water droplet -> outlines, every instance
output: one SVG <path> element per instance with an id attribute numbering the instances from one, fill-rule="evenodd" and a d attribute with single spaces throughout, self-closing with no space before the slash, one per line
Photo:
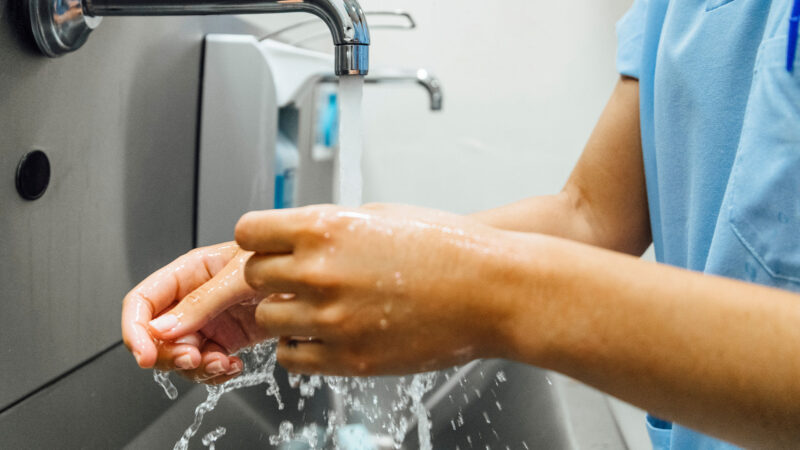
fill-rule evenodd
<path id="1" fill-rule="evenodd" d="M 203 437 L 202 442 L 206 447 L 209 447 L 209 450 L 214 450 L 216 441 L 226 434 L 226 429 L 223 427 L 217 427 L 216 429 L 208 433 Z"/>

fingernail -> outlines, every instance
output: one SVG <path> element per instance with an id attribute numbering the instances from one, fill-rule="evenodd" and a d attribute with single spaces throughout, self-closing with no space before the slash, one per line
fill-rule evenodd
<path id="1" fill-rule="evenodd" d="M 206 372 L 213 375 L 217 375 L 222 373 L 225 372 L 225 371 L 221 362 L 222 361 L 216 360 L 206 366 Z"/>
<path id="2" fill-rule="evenodd" d="M 141 365 L 141 353 L 137 351 L 134 351 L 133 354 L 134 357 L 137 363 L 137 364 Z"/>
<path id="3" fill-rule="evenodd" d="M 178 325 L 178 318 L 174 315 L 169 314 L 157 318 L 149 322 L 150 327 L 157 331 L 162 333 L 170 331 Z"/>
<path id="4" fill-rule="evenodd" d="M 175 359 L 174 362 L 177 367 L 184 370 L 189 370 L 193 368 L 192 360 L 190 355 L 186 354 Z"/>
<path id="5" fill-rule="evenodd" d="M 198 338 L 194 335 L 190 334 L 191 335 L 184 336 L 174 341 L 175 344 L 186 344 L 195 346 L 199 346 L 199 342 Z"/>
<path id="6" fill-rule="evenodd" d="M 231 368 L 227 373 L 227 375 L 234 375 L 242 371 L 244 365 L 240 362 L 235 362 L 231 364 Z"/>

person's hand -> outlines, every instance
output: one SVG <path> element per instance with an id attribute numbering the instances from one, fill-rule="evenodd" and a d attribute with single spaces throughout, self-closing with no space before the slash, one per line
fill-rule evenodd
<path id="1" fill-rule="evenodd" d="M 122 316 L 122 332 L 124 342 L 142 368 L 155 368 L 177 371 L 187 378 L 212 384 L 223 383 L 243 370 L 242 361 L 230 355 L 240 349 L 267 338 L 263 329 L 255 324 L 254 313 L 257 301 L 262 298 L 245 283 L 242 270 L 250 252 L 241 251 L 234 242 L 193 250 L 153 274 L 128 293 L 124 300 Z"/>
<path id="2" fill-rule="evenodd" d="M 489 287 L 510 281 L 508 237 L 499 231 L 460 216 L 413 207 L 374 205 L 355 210 L 324 206 L 247 213 L 236 226 L 236 238 L 241 248 L 256 252 L 246 264 L 246 281 L 263 296 L 284 292 L 295 293 L 294 298 L 268 299 L 261 302 L 256 311 L 256 321 L 271 333 L 282 336 L 278 349 L 278 361 L 291 372 L 357 375 L 397 374 L 432 370 L 459 364 L 475 358 L 503 356 L 504 325 L 514 313 Z"/>

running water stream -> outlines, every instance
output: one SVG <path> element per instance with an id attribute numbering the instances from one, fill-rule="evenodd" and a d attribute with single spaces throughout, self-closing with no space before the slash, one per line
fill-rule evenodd
<path id="1" fill-rule="evenodd" d="M 288 421 L 281 422 L 277 435 L 270 436 L 270 444 L 274 446 L 289 445 L 293 442 L 303 442 L 313 449 L 334 447 L 346 450 L 353 447 L 364 448 L 361 443 L 348 439 L 348 435 L 363 439 L 367 423 L 374 434 L 378 429 L 380 434 L 370 436 L 376 448 L 389 445 L 399 449 L 411 429 L 416 427 L 419 439 L 419 449 L 431 450 L 430 417 L 422 397 L 435 386 L 436 373 L 429 373 L 393 379 L 329 377 L 290 375 L 290 385 L 299 388 L 300 398 L 297 408 L 302 411 L 306 399 L 313 397 L 324 384 L 332 398 L 333 408 L 327 412 L 327 428 L 322 430 L 317 426 L 298 427 Z M 334 198 L 340 206 L 357 207 L 362 204 L 362 183 L 361 164 L 363 145 L 361 110 L 363 77 L 357 76 L 340 77 L 340 140 L 335 172 Z M 246 367 L 241 375 L 220 386 L 207 386 L 208 398 L 195 409 L 195 418 L 175 445 L 174 450 L 187 450 L 189 442 L 198 432 L 206 414 L 213 410 L 225 393 L 242 388 L 266 384 L 266 395 L 275 397 L 280 411 L 285 408 L 275 376 L 276 365 L 275 340 L 255 346 L 239 353 Z M 170 399 L 177 398 L 177 390 L 164 372 L 155 371 L 154 380 L 162 386 Z M 218 427 L 203 438 L 203 444 L 213 449 L 216 440 L 225 435 L 225 427 Z"/>
<path id="2" fill-rule="evenodd" d="M 358 207 L 362 205 L 363 187 L 361 163 L 363 152 L 362 109 L 363 76 L 345 76 L 340 78 L 339 85 L 340 123 L 340 139 L 334 179 L 335 200 L 338 205 L 349 207 Z"/>

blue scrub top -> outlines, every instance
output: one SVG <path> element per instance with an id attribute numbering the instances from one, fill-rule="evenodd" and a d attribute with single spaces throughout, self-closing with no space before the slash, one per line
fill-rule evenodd
<path id="1" fill-rule="evenodd" d="M 641 123 L 644 158 L 652 231 L 658 261 L 699 272 L 714 274 L 800 292 L 800 92 L 800 63 L 796 62 L 794 74 L 786 70 L 789 21 L 793 0 L 637 0 L 618 24 L 618 71 L 640 80 Z M 734 447 L 675 424 L 648 417 L 648 425 L 655 449 L 721 449 Z"/>

